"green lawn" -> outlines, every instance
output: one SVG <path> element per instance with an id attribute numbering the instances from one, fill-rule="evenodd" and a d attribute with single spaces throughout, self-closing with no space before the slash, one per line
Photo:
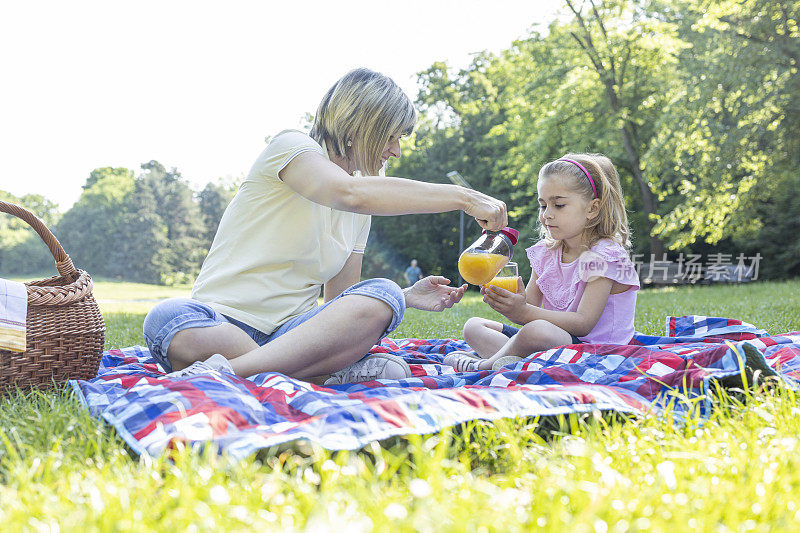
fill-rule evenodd
<path id="1" fill-rule="evenodd" d="M 695 529 L 703 531 L 795 531 L 800 525 L 800 406 L 794 392 L 780 389 L 733 397 L 720 395 L 713 416 L 700 426 L 695 420 L 684 426 L 653 419 L 622 420 L 605 417 L 477 422 L 433 435 L 393 439 L 355 453 L 331 453 L 303 446 L 274 449 L 236 464 L 211 454 L 182 453 L 170 460 L 137 458 L 111 428 L 89 417 L 72 397 L 51 393 L 33 393 L 0 401 L 0 523 L 4 531 L 218 530 L 257 531 L 267 530 L 488 531 L 659 531 Z M 699 314 L 740 318 L 775 333 L 800 329 L 800 281 L 641 291 L 637 311 L 636 329 L 649 334 L 663 334 L 665 315 Z M 107 347 L 142 344 L 141 323 L 154 298 L 188 294 L 188 287 L 172 288 L 98 282 L 95 291 L 108 325 Z M 410 311 L 395 337 L 455 337 L 470 315 L 494 316 L 474 294 L 442 315 Z"/>

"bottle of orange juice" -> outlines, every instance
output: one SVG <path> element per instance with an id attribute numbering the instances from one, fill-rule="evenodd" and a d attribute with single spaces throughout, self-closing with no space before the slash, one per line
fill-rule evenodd
<path id="1" fill-rule="evenodd" d="M 458 263 L 458 268 L 462 278 L 470 284 L 481 286 L 493 279 L 496 275 L 511 258 L 513 254 L 513 247 L 518 241 L 518 230 L 508 227 L 497 232 L 483 231 L 481 237 L 461 253 Z"/>

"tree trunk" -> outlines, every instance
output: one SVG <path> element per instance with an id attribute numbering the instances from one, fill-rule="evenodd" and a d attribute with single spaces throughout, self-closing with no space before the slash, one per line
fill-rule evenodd
<path id="1" fill-rule="evenodd" d="M 632 141 L 630 132 L 624 127 L 620 129 L 623 136 L 623 142 L 631 167 L 634 178 L 639 188 L 645 213 L 648 214 L 647 224 L 650 248 L 650 252 L 657 260 L 661 259 L 665 251 L 664 244 L 662 240 L 654 235 L 655 222 L 650 215 L 657 213 L 657 204 L 655 196 L 650 188 L 643 175 L 640 164 L 640 160 L 638 152 L 638 146 Z"/>
<path id="2" fill-rule="evenodd" d="M 625 121 L 620 129 L 622 136 L 624 148 L 627 155 L 634 179 L 638 186 L 642 201 L 644 211 L 648 216 L 647 222 L 650 251 L 657 260 L 661 259 L 665 251 L 664 242 L 654 234 L 655 221 L 651 215 L 657 214 L 657 204 L 655 196 L 644 176 L 641 167 L 638 139 L 636 133 L 635 124 L 629 121 Z M 611 108 L 615 113 L 619 113 L 622 107 L 619 102 L 619 98 L 614 87 L 614 81 L 605 76 L 603 72 L 597 72 L 603 80 Z"/>

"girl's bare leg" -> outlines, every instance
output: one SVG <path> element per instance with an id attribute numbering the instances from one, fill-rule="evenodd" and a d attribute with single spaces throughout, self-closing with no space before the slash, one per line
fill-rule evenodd
<path id="1" fill-rule="evenodd" d="M 465 340 L 476 353 L 483 358 L 488 358 L 494 355 L 505 345 L 509 338 L 502 333 L 502 325 L 498 322 L 478 317 L 471 317 L 465 324 L 463 330 L 463 335 Z"/>
<path id="2" fill-rule="evenodd" d="M 535 320 L 523 326 L 517 334 L 512 337 L 493 355 L 479 364 L 478 369 L 483 370 L 491 369 L 494 361 L 504 356 L 512 356 L 525 357 L 536 351 L 544 350 L 572 343 L 571 335 L 563 329 L 544 320 Z"/>

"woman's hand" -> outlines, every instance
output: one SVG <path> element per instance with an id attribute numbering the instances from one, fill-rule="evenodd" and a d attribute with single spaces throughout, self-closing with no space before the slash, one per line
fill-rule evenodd
<path id="1" fill-rule="evenodd" d="M 533 306 L 529 306 L 526 299 L 525 287 L 521 277 L 517 277 L 517 292 L 513 293 L 499 287 L 490 285 L 482 287 L 480 292 L 483 296 L 483 301 L 493 309 L 517 324 L 523 324 L 528 322 L 532 319 L 530 316 Z"/>
<path id="2" fill-rule="evenodd" d="M 416 283 L 409 288 L 404 290 L 407 307 L 430 311 L 441 311 L 451 307 L 456 303 L 461 300 L 467 287 L 466 283 L 460 287 L 453 287 L 449 286 L 450 280 L 440 276 L 428 276 L 416 282 Z"/>
<path id="3" fill-rule="evenodd" d="M 507 210 L 505 203 L 492 197 L 475 190 L 466 189 L 469 193 L 467 204 L 468 204 L 464 211 L 468 215 L 473 216 L 482 228 L 492 231 L 498 231 L 508 225 Z"/>

